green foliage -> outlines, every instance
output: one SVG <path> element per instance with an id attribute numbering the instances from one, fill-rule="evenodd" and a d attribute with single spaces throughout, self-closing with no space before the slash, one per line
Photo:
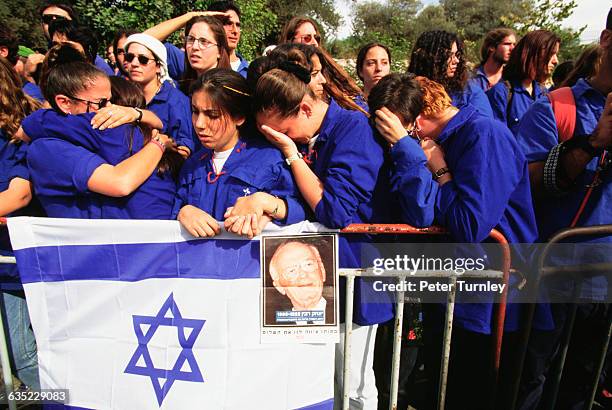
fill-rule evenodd
<path id="1" fill-rule="evenodd" d="M 244 57 L 249 60 L 253 59 L 262 52 L 265 45 L 265 40 L 273 31 L 277 23 L 277 17 L 267 6 L 266 0 L 236 0 L 241 10 L 242 31 L 239 46 L 239 50 Z"/>
<path id="2" fill-rule="evenodd" d="M 0 20 L 10 28 L 18 38 L 21 44 L 35 48 L 46 48 L 47 44 L 43 34 L 38 13 L 38 9 L 41 4 L 41 0 L 22 0 L 18 1 L 10 0 L 0 0 Z"/>

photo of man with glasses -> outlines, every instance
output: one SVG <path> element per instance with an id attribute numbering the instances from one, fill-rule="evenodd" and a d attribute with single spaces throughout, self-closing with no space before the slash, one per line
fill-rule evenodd
<path id="1" fill-rule="evenodd" d="M 264 326 L 295 326 L 318 325 L 334 325 L 336 321 L 335 316 L 335 253 L 333 235 L 314 236 L 283 238 L 264 238 L 264 245 L 265 253 L 263 259 L 266 263 L 267 268 L 264 273 Z"/>

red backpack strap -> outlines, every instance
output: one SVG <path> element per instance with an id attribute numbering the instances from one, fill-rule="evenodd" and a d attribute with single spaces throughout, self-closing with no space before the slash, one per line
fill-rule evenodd
<path id="1" fill-rule="evenodd" d="M 574 133 L 576 125 L 576 105 L 573 93 L 570 87 L 561 87 L 547 94 L 552 106 L 559 136 L 559 143 L 571 139 Z"/>

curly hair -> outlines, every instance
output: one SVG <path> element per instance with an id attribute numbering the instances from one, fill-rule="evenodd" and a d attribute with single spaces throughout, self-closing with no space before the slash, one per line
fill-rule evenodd
<path id="1" fill-rule="evenodd" d="M 468 73 L 463 44 L 456 34 L 440 30 L 423 32 L 417 40 L 413 48 L 410 59 L 410 63 L 407 71 L 419 76 L 424 76 L 443 85 L 447 93 L 459 92 L 463 91 L 467 83 L 468 77 Z M 447 73 L 449 54 L 452 48 L 454 42 L 457 46 L 459 60 L 454 77 L 448 77 Z"/>
<path id="2" fill-rule="evenodd" d="M 0 57 L 0 129 L 5 132 L 11 141 L 16 142 L 15 134 L 18 130 L 23 119 L 32 112 L 42 107 L 40 103 L 23 92 L 21 86 L 21 81 L 13 66 L 7 59 Z"/>

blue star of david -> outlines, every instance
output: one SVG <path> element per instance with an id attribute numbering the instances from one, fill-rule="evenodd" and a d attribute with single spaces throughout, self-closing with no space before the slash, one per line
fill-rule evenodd
<path id="1" fill-rule="evenodd" d="M 180 380 L 194 382 L 204 382 L 202 375 L 192 351 L 193 346 L 206 320 L 184 319 L 175 303 L 172 292 L 159 311 L 156 316 L 147 316 L 133 315 L 133 325 L 138 341 L 138 346 L 126 368 L 124 373 L 146 376 L 150 377 L 158 402 L 160 406 L 175 381 Z M 172 369 L 159 369 L 154 366 L 148 348 L 148 344 L 160 326 L 172 326 L 177 328 L 178 339 L 182 349 Z M 191 371 L 181 370 L 186 362 Z M 144 366 L 136 364 L 142 358 L 144 362 Z M 193 329 L 187 337 L 185 329 Z M 148 325 L 149 329 L 143 332 L 143 325 Z"/>

